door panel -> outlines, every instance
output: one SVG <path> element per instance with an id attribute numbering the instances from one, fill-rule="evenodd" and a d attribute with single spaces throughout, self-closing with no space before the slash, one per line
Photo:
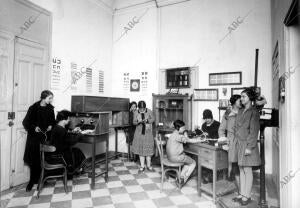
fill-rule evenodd
<path id="1" fill-rule="evenodd" d="M 11 127 L 8 126 L 9 121 L 8 118 L 8 112 L 12 111 L 12 95 L 13 75 L 12 70 L 13 62 L 13 35 L 0 31 L 0 150 L 1 148 L 0 157 L 0 177 L 1 191 L 9 188 L 10 166 L 10 158 L 11 136 Z"/>
<path id="2" fill-rule="evenodd" d="M 15 123 L 12 129 L 12 143 L 13 143 L 11 156 L 12 158 L 12 162 L 11 167 L 13 171 L 12 180 L 12 185 L 14 186 L 28 181 L 29 177 L 29 171 L 27 166 L 24 166 L 23 158 L 26 141 L 26 132 L 22 126 L 22 122 L 30 105 L 39 100 L 41 91 L 48 88 L 46 79 L 48 75 L 47 71 L 48 67 L 47 56 L 47 51 L 45 47 L 39 44 L 22 39 L 16 38 L 15 47 L 14 79 L 14 90 L 16 91 L 13 102 L 13 110 L 16 114 Z"/>

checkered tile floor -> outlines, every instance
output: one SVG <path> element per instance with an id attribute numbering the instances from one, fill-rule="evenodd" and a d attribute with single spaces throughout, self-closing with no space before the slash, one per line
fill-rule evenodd
<path id="1" fill-rule="evenodd" d="M 64 191 L 62 180 L 54 181 L 50 181 L 43 189 L 39 199 L 36 198 L 36 185 L 31 192 L 26 192 L 24 187 L 19 189 L 14 192 L 1 196 L 1 207 L 30 208 L 66 208 L 70 207 L 79 208 L 90 207 L 113 208 L 153 208 L 158 207 L 173 208 L 177 207 L 192 208 L 214 208 L 215 206 L 209 198 L 204 195 L 198 196 L 196 188 L 196 178 L 191 179 L 181 190 L 177 189 L 175 183 L 168 181 L 164 183 L 164 191 L 160 194 L 160 168 L 155 166 L 155 172 L 146 172 L 142 174 L 138 174 L 138 165 L 133 162 L 126 162 L 126 159 L 120 159 L 114 160 L 109 163 L 109 182 L 105 183 L 103 177 L 96 178 L 95 190 L 91 190 L 90 186 L 91 180 L 85 174 L 68 181 L 68 186 L 69 192 L 67 195 Z"/>

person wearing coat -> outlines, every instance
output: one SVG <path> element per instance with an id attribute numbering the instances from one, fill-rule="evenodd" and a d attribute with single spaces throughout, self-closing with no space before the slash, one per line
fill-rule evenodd
<path id="1" fill-rule="evenodd" d="M 152 129 L 152 124 L 154 121 L 154 117 L 152 113 L 152 111 L 147 108 L 146 109 L 146 104 L 143 100 L 138 102 L 138 106 L 139 110 L 134 113 L 134 117 L 133 124 L 136 125 L 132 147 L 132 151 L 140 157 L 140 162 L 141 166 L 139 170 L 139 172 L 144 172 L 145 168 L 145 158 L 146 156 L 147 166 L 147 170 L 153 172 L 154 170 L 152 166 L 151 165 L 151 157 L 154 153 L 154 139 Z"/>
<path id="2" fill-rule="evenodd" d="M 134 101 L 129 104 L 129 124 L 130 126 L 128 128 L 128 136 L 126 138 L 126 143 L 130 146 L 128 147 L 132 146 L 133 138 L 134 140 L 134 135 L 136 127 L 134 124 L 133 126 L 134 114 L 137 110 L 137 103 Z M 131 151 L 129 151 L 129 154 L 131 158 Z M 135 154 L 133 157 L 135 161 Z"/>
<path id="3" fill-rule="evenodd" d="M 25 164 L 29 165 L 30 171 L 30 179 L 28 184 L 25 191 L 31 191 L 34 184 L 38 183 L 39 178 L 41 170 L 40 161 L 40 143 L 46 142 L 44 141 L 51 136 L 50 132 L 55 123 L 54 107 L 51 104 L 53 98 L 53 94 L 50 90 L 46 90 L 41 93 L 40 101 L 37 102 L 30 106 L 24 119 L 22 123 L 24 127 L 27 132 L 27 137 L 24 155 L 23 159 Z"/>
<path id="4" fill-rule="evenodd" d="M 238 148 L 238 163 L 240 171 L 240 195 L 242 196 L 238 201 L 243 207 L 251 202 L 251 193 L 253 182 L 253 176 L 252 167 L 261 165 L 261 163 L 257 141 L 260 125 L 259 119 L 260 119 L 259 111 L 257 110 L 256 106 L 252 105 L 256 98 L 255 92 L 250 88 L 246 88 L 241 94 L 241 102 L 244 107 L 239 110 L 236 118 L 235 129 L 235 136 L 237 140 Z"/>
<path id="5" fill-rule="evenodd" d="M 231 105 L 231 109 L 227 109 L 222 118 L 220 126 L 218 132 L 220 138 L 217 140 L 221 142 L 225 140 L 228 144 L 228 174 L 230 179 L 232 180 L 234 175 L 239 188 L 239 178 L 238 173 L 239 175 L 237 160 L 238 162 L 238 157 L 237 140 L 235 137 L 234 133 L 235 123 L 236 117 L 238 112 L 241 107 L 241 102 L 240 100 L 241 96 L 237 94 L 231 96 L 230 101 Z"/>

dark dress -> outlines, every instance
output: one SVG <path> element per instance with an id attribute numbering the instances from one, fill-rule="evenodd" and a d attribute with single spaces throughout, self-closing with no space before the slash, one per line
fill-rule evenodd
<path id="1" fill-rule="evenodd" d="M 134 112 L 129 112 L 129 124 L 130 126 L 128 128 L 128 137 L 126 138 L 126 142 L 130 145 L 131 145 L 133 140 L 136 127 L 133 123 L 134 117 Z"/>
<path id="2" fill-rule="evenodd" d="M 38 125 L 43 132 L 45 132 L 48 126 L 54 126 L 55 122 L 54 111 L 54 107 L 50 104 L 43 106 L 40 105 L 40 101 L 39 101 L 30 106 L 24 119 L 22 123 L 24 127 L 27 131 L 27 137 L 24 155 L 23 159 L 26 164 L 30 167 L 30 181 L 35 183 L 38 182 L 40 173 L 40 143 L 45 141 L 45 137 L 42 133 L 36 132 L 35 133 L 35 129 Z M 47 138 L 50 138 L 50 132 L 47 132 Z"/>
<path id="3" fill-rule="evenodd" d="M 219 138 L 218 131 L 220 124 L 220 122 L 214 120 L 212 124 L 209 127 L 206 123 L 206 122 L 202 124 L 202 130 L 203 132 L 207 132 L 208 134 L 208 138 L 216 139 Z"/>
<path id="4" fill-rule="evenodd" d="M 80 149 L 76 148 L 72 148 L 72 146 L 76 144 L 79 140 L 81 136 L 81 134 L 68 134 L 67 129 L 59 125 L 55 125 L 52 131 L 51 138 L 51 144 L 56 147 L 56 151 L 52 154 L 61 154 L 66 162 L 68 167 L 68 171 L 74 171 L 77 167 L 81 165 L 81 164 L 85 158 L 83 153 L 82 153 Z M 50 163 L 54 163 L 57 161 L 52 159 L 51 157 L 51 153 L 46 160 Z"/>

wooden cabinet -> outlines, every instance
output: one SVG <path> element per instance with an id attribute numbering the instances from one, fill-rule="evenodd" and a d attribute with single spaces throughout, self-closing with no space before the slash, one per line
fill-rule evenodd
<path id="1" fill-rule="evenodd" d="M 190 123 L 191 119 L 191 116 L 189 116 L 188 111 L 189 106 L 188 101 L 189 96 L 187 95 L 169 94 L 163 95 L 153 94 L 153 112 L 155 116 L 155 122 L 157 126 L 161 129 L 172 129 L 173 127 L 173 122 L 178 119 L 182 120 L 185 122 L 186 126 L 187 129 L 191 129 Z"/>
<path id="2" fill-rule="evenodd" d="M 106 97 L 94 96 L 84 96 L 78 95 L 80 96 L 72 96 L 71 101 L 71 111 L 74 112 L 83 112 L 85 113 L 90 112 L 88 113 L 95 112 L 101 112 L 106 111 L 110 112 L 109 119 L 109 125 L 112 126 L 117 126 L 128 125 L 129 123 L 129 98 Z"/>

